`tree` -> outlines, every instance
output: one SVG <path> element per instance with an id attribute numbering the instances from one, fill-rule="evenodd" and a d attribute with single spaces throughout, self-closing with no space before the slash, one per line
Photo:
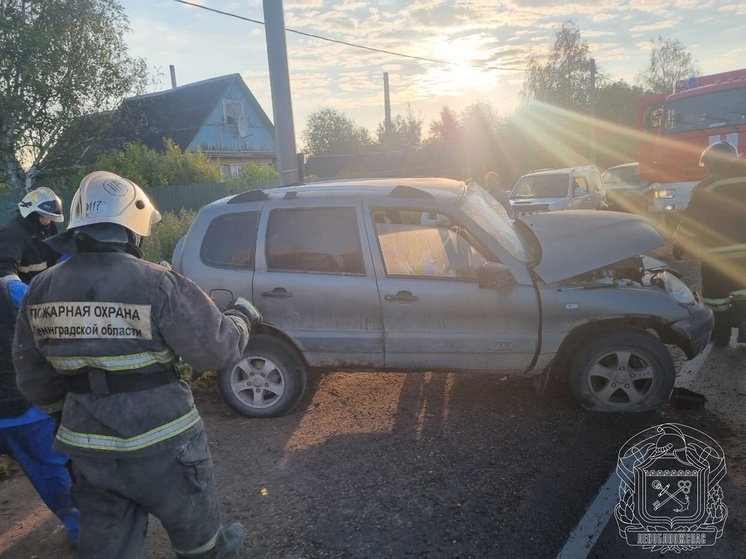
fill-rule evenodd
<path id="1" fill-rule="evenodd" d="M 306 126 L 302 135 L 305 145 L 306 152 L 310 155 L 320 156 L 331 155 L 358 154 L 371 146 L 372 142 L 369 131 L 365 127 L 358 125 L 343 113 L 333 108 L 322 108 L 309 115 Z"/>
<path id="2" fill-rule="evenodd" d="M 700 71 L 694 59 L 679 40 L 667 40 L 659 36 L 657 40 L 650 40 L 650 56 L 646 67 L 638 74 L 637 79 L 638 84 L 647 91 L 654 93 L 672 93 L 674 83 L 680 79 L 698 75 Z"/>
<path id="3" fill-rule="evenodd" d="M 161 186 L 175 184 L 195 184 L 220 182 L 220 171 L 215 167 L 210 165 L 207 157 L 201 152 L 183 152 L 171 139 L 164 139 L 165 153 L 159 153 L 140 144 L 128 143 L 123 148 L 108 152 L 98 157 L 92 166 L 80 172 L 78 176 L 73 178 L 73 184 L 77 184 L 87 173 L 98 170 L 105 170 L 127 178 L 142 186 Z"/>
<path id="4" fill-rule="evenodd" d="M 459 141 L 460 133 L 460 123 L 457 115 L 449 106 L 443 106 L 440 112 L 440 120 L 436 120 L 432 121 L 429 127 L 429 135 L 426 143 L 441 143 L 449 145 L 450 148 Z"/>
<path id="5" fill-rule="evenodd" d="M 489 102 L 479 101 L 470 105 L 463 110 L 459 118 L 463 148 L 463 157 L 468 165 L 469 175 L 481 181 L 488 171 L 495 171 L 499 169 L 502 159 L 500 154 L 502 143 L 500 132 L 506 121 L 497 114 L 494 108 Z"/>
<path id="6" fill-rule="evenodd" d="M 589 105 L 590 77 L 590 49 L 588 43 L 582 40 L 579 28 L 573 21 L 565 21 L 556 32 L 554 44 L 545 62 L 542 62 L 538 56 L 533 55 L 529 58 L 527 75 L 524 81 L 522 95 L 527 102 L 534 100 L 580 112 L 587 112 Z"/>
<path id="7" fill-rule="evenodd" d="M 145 60 L 130 57 L 123 38 L 128 29 L 128 21 L 121 5 L 115 0 L 0 0 L 0 130 L 0 158 L 7 182 L 18 196 L 33 188 L 36 178 L 50 162 L 45 158 L 64 130 L 80 115 L 111 109 L 126 96 L 143 90 L 147 82 Z"/>
<path id="8" fill-rule="evenodd" d="M 497 133 L 503 125 L 503 120 L 490 103 L 483 101 L 477 101 L 464 109 L 460 116 L 460 125 L 465 135 L 474 137 L 479 136 L 483 137 L 491 136 Z"/>
<path id="9" fill-rule="evenodd" d="M 416 150 L 420 148 L 422 139 L 422 119 L 418 119 L 414 114 L 409 104 L 405 116 L 397 114 L 392 120 L 390 128 L 387 131 L 385 122 L 379 123 L 377 130 L 378 143 L 383 150 Z"/>
<path id="10" fill-rule="evenodd" d="M 462 156 L 463 149 L 460 123 L 457 115 L 449 106 L 443 106 L 440 113 L 440 120 L 432 121 L 429 127 L 429 135 L 423 145 L 433 169 L 445 176 L 462 178 L 465 171 L 465 163 Z"/>
<path id="11" fill-rule="evenodd" d="M 258 183 L 272 179 L 276 179 L 280 176 L 275 169 L 271 167 L 251 163 L 244 166 L 240 169 L 237 177 L 228 179 L 227 183 L 231 191 L 257 188 Z"/>
<path id="12" fill-rule="evenodd" d="M 602 120 L 635 129 L 636 125 L 637 112 L 637 102 L 644 92 L 640 87 L 632 86 L 622 79 L 615 81 L 603 81 L 596 87 L 596 117 Z"/>

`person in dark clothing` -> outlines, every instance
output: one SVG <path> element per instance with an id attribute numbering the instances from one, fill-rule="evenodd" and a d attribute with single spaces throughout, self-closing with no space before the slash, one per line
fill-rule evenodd
<path id="1" fill-rule="evenodd" d="M 8 455 L 16 461 L 49 509 L 57 516 L 64 526 L 69 540 L 75 544 L 78 539 L 78 511 L 74 508 L 70 491 L 71 481 L 66 465 L 67 457 L 52 449 L 56 424 L 53 418 L 32 406 L 19 392 L 16 383 L 16 374 L 12 359 L 12 347 L 18 306 L 28 288 L 16 275 L 0 277 L 0 453 Z"/>
<path id="2" fill-rule="evenodd" d="M 243 557 L 245 529 L 239 522 L 223 529 L 212 463 L 205 431 L 191 392 L 174 367 L 180 356 L 197 371 L 218 370 L 241 357 L 252 328 L 262 317 L 249 301 L 239 297 L 222 312 L 194 282 L 157 264 L 143 261 L 139 244 L 161 217 L 139 185 L 109 172 L 93 172 L 84 178 L 72 201 L 69 230 L 49 240 L 60 253 L 73 255 L 34 279 L 19 311 L 13 355 L 21 393 L 44 411 L 61 415 L 55 446 L 69 455 L 73 474 L 73 497 L 80 511 L 79 552 L 84 559 L 142 559 L 149 513 L 161 520 L 178 558 L 203 559 L 229 559 Z"/>
<path id="3" fill-rule="evenodd" d="M 28 193 L 18 205 L 20 214 L 7 223 L 0 231 L 0 269 L 4 273 L 16 273 L 24 283 L 29 284 L 32 278 L 56 263 L 60 255 L 42 241 L 58 233 L 56 224 L 64 220 L 60 198 L 50 188 L 40 187 Z"/>
<path id="4" fill-rule="evenodd" d="M 724 141 L 713 144 L 702 153 L 699 164 L 707 169 L 707 177 L 693 189 L 691 201 L 683 213 L 682 219 L 674 235 L 675 254 L 683 250 L 700 256 L 702 292 L 704 302 L 713 310 L 715 321 L 712 337 L 718 346 L 728 346 L 733 326 L 738 328 L 737 343 L 746 343 L 746 166 L 734 145 Z"/>
<path id="5" fill-rule="evenodd" d="M 513 213 L 512 207 L 510 203 L 509 193 L 501 183 L 499 175 L 495 171 L 491 171 L 485 174 L 485 188 L 505 209 L 509 217 L 512 217 Z"/>

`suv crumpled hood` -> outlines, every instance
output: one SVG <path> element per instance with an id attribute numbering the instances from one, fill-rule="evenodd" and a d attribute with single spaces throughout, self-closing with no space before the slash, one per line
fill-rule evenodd
<path id="1" fill-rule="evenodd" d="M 546 283 L 555 283 L 617 262 L 646 252 L 663 245 L 664 239 L 657 230 L 642 217 L 627 213 L 592 210 L 567 210 L 560 212 L 552 212 L 536 214 L 520 218 L 516 220 L 528 226 L 538 238 L 542 252 L 541 261 L 533 268 L 537 275 Z"/>

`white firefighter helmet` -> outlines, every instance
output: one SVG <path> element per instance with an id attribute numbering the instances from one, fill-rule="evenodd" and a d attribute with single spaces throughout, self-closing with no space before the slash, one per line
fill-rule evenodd
<path id="1" fill-rule="evenodd" d="M 61 200 L 52 190 L 46 187 L 40 187 L 27 193 L 18 205 L 21 215 L 25 218 L 34 212 L 55 222 L 62 222 L 64 219 Z"/>
<path id="2" fill-rule="evenodd" d="M 702 152 L 699 161 L 699 166 L 705 168 L 711 172 L 726 169 L 739 159 L 740 155 L 736 146 L 729 142 L 721 140 L 710 145 Z"/>
<path id="3" fill-rule="evenodd" d="M 85 176 L 74 196 L 71 205 L 71 218 L 68 230 L 95 224 L 115 224 L 123 226 L 142 238 L 151 234 L 151 225 L 160 221 L 160 214 L 140 187 L 131 181 L 109 172 L 98 171 Z"/>

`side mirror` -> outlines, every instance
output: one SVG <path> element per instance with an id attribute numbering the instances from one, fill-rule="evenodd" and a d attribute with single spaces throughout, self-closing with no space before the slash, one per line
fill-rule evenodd
<path id="1" fill-rule="evenodd" d="M 573 197 L 575 198 L 587 195 L 588 191 L 584 188 L 580 187 L 576 187 L 573 192 Z"/>
<path id="2" fill-rule="evenodd" d="M 501 263 L 491 262 L 487 262 L 477 269 L 477 277 L 480 288 L 489 288 L 511 284 L 513 282 L 513 278 L 508 267 Z"/>

